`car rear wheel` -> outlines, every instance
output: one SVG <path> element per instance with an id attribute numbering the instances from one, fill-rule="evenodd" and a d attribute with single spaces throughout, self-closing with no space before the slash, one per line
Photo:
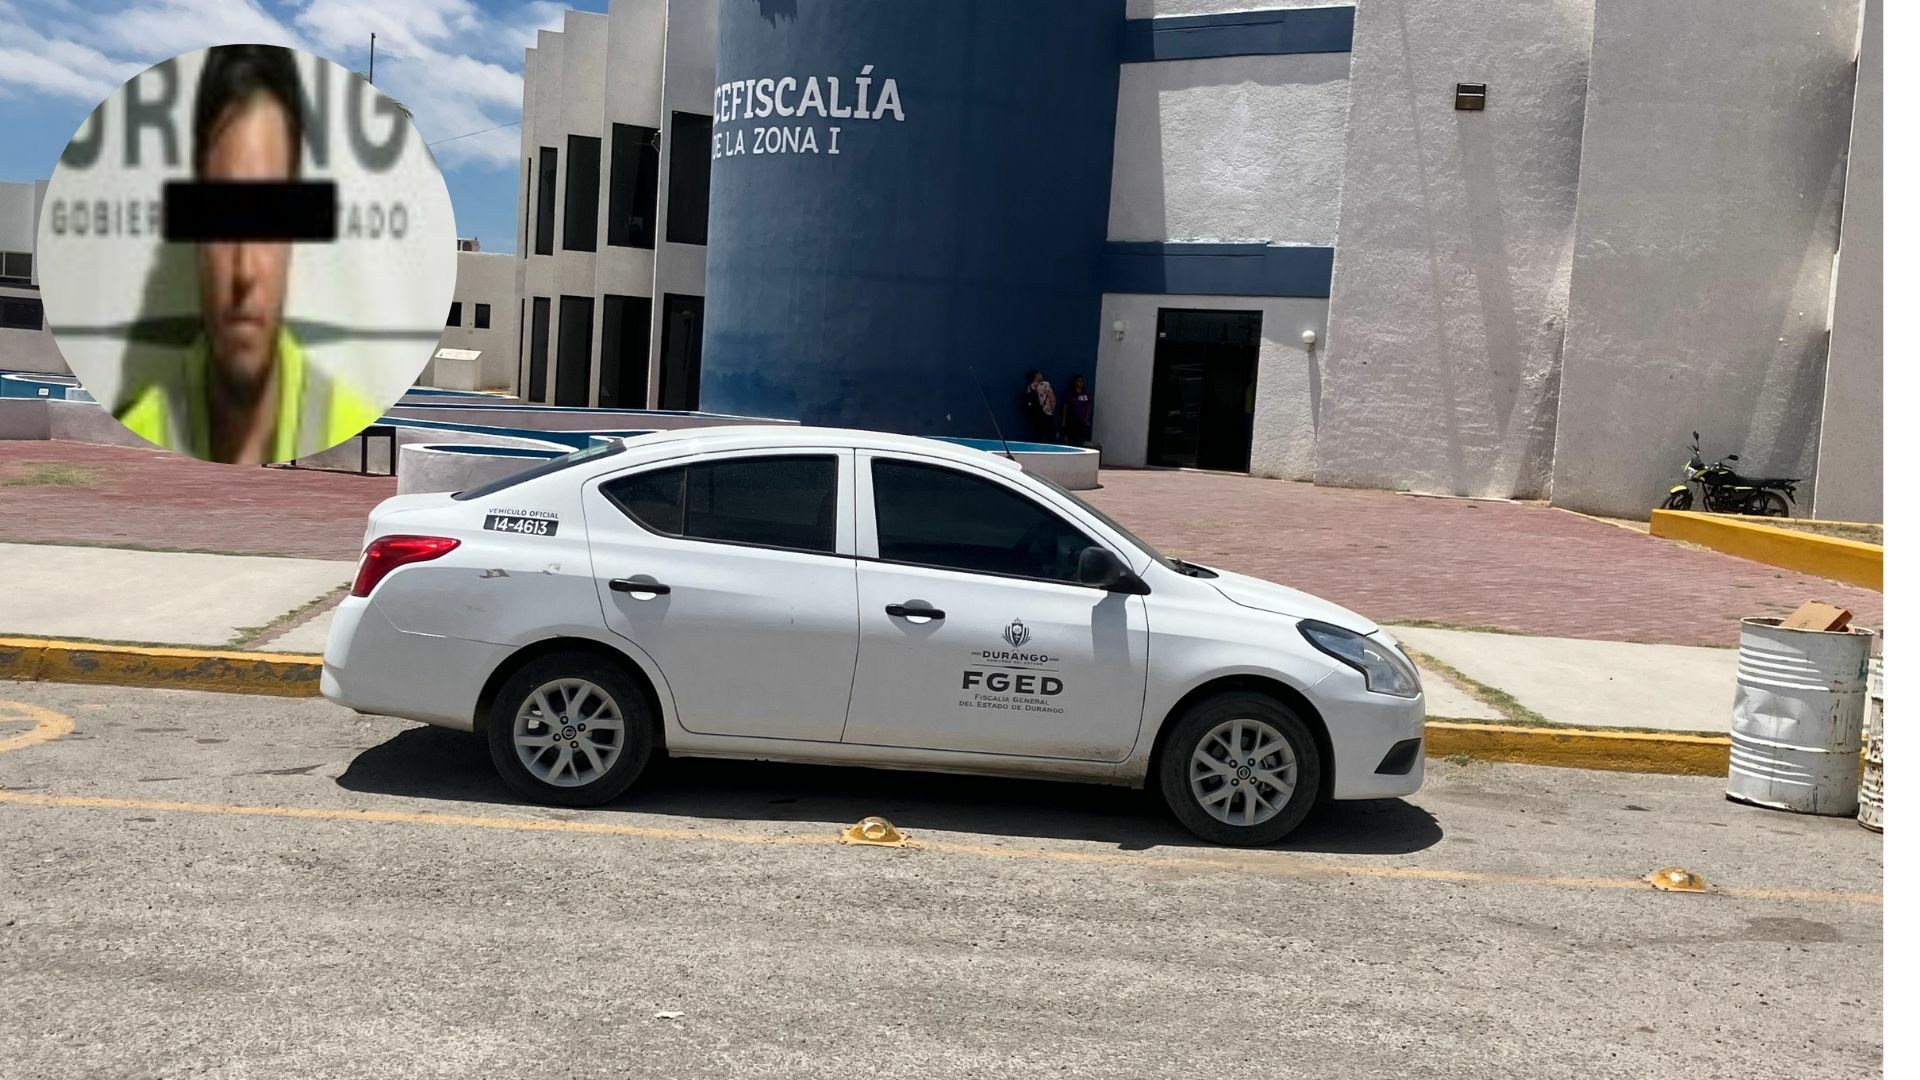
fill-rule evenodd
<path id="1" fill-rule="evenodd" d="M 1162 794 L 1175 816 L 1192 832 L 1211 842 L 1238 847 L 1271 844 L 1291 833 L 1305 818 L 1319 799 L 1323 762 L 1308 726 L 1288 707 L 1265 694 L 1237 691 L 1217 695 L 1194 704 L 1176 718 L 1158 769 Z"/>
<path id="2" fill-rule="evenodd" d="M 620 796 L 633 785 L 653 750 L 655 725 L 651 709 L 628 674 L 604 658 L 583 653 L 560 653 L 533 659 L 507 679 L 495 697 L 487 728 L 493 761 L 503 780 L 520 795 L 541 803 L 569 806 L 597 806 Z"/>

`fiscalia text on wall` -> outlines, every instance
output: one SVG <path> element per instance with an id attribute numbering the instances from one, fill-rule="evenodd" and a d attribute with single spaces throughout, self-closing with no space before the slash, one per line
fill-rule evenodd
<path id="1" fill-rule="evenodd" d="M 906 118 L 897 80 L 873 78 L 874 65 L 868 64 L 850 81 L 851 89 L 843 98 L 843 83 L 839 76 L 785 76 L 728 81 L 716 87 L 714 95 L 714 158 L 746 154 L 820 153 L 839 155 L 842 125 L 805 121 L 809 115 L 824 120 L 890 120 L 903 123 Z M 725 128 L 740 121 L 771 117 L 792 118 L 794 122 Z"/>

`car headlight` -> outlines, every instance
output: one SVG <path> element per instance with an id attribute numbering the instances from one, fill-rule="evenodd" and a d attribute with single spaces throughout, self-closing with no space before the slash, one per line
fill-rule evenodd
<path id="1" fill-rule="evenodd" d="M 1363 673 L 1368 691 L 1412 699 L 1422 693 L 1418 673 L 1400 650 L 1378 639 L 1331 624 L 1312 620 L 1302 620 L 1298 629 L 1311 645 Z"/>

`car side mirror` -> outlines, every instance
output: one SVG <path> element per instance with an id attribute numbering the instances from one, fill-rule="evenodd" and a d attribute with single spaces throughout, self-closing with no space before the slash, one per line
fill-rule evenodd
<path id="1" fill-rule="evenodd" d="M 1145 594 L 1149 589 L 1114 552 L 1100 546 L 1091 546 L 1082 550 L 1078 561 L 1077 576 L 1080 583 L 1110 591 Z"/>

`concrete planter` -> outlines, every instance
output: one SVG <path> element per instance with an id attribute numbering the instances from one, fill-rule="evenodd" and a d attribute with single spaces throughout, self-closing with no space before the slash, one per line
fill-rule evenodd
<path id="1" fill-rule="evenodd" d="M 398 494 L 460 491 L 494 481 L 538 466 L 564 454 L 564 450 L 500 446 L 417 443 L 400 447 L 397 487 Z"/>

